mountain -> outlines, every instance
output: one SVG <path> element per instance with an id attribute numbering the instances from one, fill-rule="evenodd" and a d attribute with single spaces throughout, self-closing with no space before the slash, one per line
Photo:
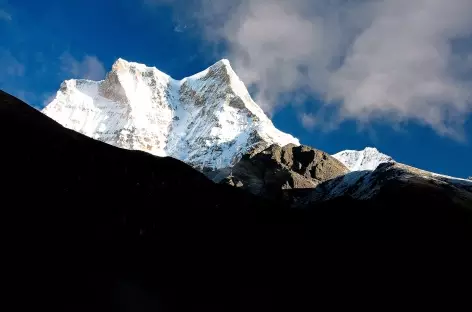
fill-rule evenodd
<path id="1" fill-rule="evenodd" d="M 415 175 L 393 178 L 374 196 L 361 200 L 346 196 L 320 201 L 298 202 L 300 207 L 290 207 L 283 202 L 255 196 L 238 188 L 213 183 L 203 174 L 179 160 L 114 147 L 66 128 L 14 97 L 0 90 L 0 134 L 4 148 L 0 154 L 2 202 L 4 272 L 1 279 L 7 286 L 3 294 L 18 310 L 45 309 L 49 311 L 259 311 L 315 310 L 323 299 L 331 305 L 341 296 L 349 299 L 350 308 L 360 292 L 369 303 L 373 296 L 385 294 L 385 287 L 377 281 L 369 281 L 370 289 L 357 282 L 361 279 L 397 268 L 398 260 L 387 266 L 380 260 L 378 241 L 369 248 L 377 257 L 361 253 L 358 245 L 341 255 L 323 250 L 320 240 L 331 239 L 401 239 L 403 245 L 418 239 L 460 239 L 472 237 L 472 210 L 467 192 L 440 181 L 418 181 Z M 348 171 L 342 164 L 320 151 L 292 145 L 283 149 L 273 147 L 262 151 L 266 161 L 273 152 L 278 167 L 293 171 L 306 178 L 318 177 L 316 164 Z M 386 278 L 385 285 L 391 287 L 391 280 Z M 333 177 L 321 184 L 341 178 Z M 398 300 L 397 283 L 394 297 Z M 393 256 L 389 247 L 388 260 Z M 340 280 L 347 284 L 340 288 Z M 355 271 L 360 276 L 351 277 Z"/>
<path id="2" fill-rule="evenodd" d="M 127 149 L 144 151 L 159 156 L 169 156 L 183 161 L 212 177 L 218 172 L 227 170 L 235 165 L 245 155 L 253 155 L 273 145 L 283 147 L 289 144 L 299 146 L 300 142 L 292 136 L 276 129 L 270 120 L 251 98 L 244 84 L 238 77 L 227 60 L 223 59 L 198 74 L 179 80 L 174 79 L 154 67 L 118 59 L 104 81 L 70 80 L 63 82 L 53 101 L 43 109 L 43 113 L 66 127 L 111 145 Z M 332 155 L 351 171 L 374 170 L 380 163 L 395 162 L 391 157 L 381 153 L 377 149 L 368 147 L 362 151 L 347 150 Z"/>
<path id="3" fill-rule="evenodd" d="M 200 73 L 177 81 L 153 67 L 118 59 L 104 81 L 68 80 L 63 83 L 54 100 L 42 112 L 67 128 L 114 146 L 132 150 L 139 150 L 160 156 L 168 156 L 182 161 L 203 172 L 215 182 L 232 185 L 257 195 L 272 199 L 283 199 L 292 204 L 301 200 L 306 203 L 345 197 L 361 200 L 372 198 L 391 179 L 408 179 L 412 174 L 424 178 L 436 180 L 454 187 L 459 184 L 461 189 L 465 181 L 422 171 L 418 169 L 398 164 L 389 156 L 379 152 L 376 148 L 368 147 L 361 151 L 347 150 L 331 156 L 323 152 L 307 146 L 301 146 L 297 139 L 276 129 L 270 120 L 253 100 L 227 60 L 221 60 Z"/>
<path id="4" fill-rule="evenodd" d="M 380 152 L 376 148 L 368 147 L 361 151 L 346 150 L 333 155 L 333 157 L 337 159 L 349 168 L 351 173 L 341 178 L 334 179 L 322 185 L 313 193 L 315 198 L 319 200 L 331 199 L 340 196 L 348 196 L 359 199 L 370 198 L 379 192 L 385 182 L 392 179 L 408 181 L 414 177 L 418 179 L 436 183 L 454 188 L 464 189 L 468 192 L 472 192 L 472 184 L 468 181 L 472 179 L 463 179 L 435 173 L 412 167 L 404 164 L 398 163 L 391 157 Z M 466 196 L 470 199 L 470 195 Z"/>
<path id="5" fill-rule="evenodd" d="M 383 163 L 394 162 L 394 160 L 389 156 L 379 152 L 376 148 L 368 147 L 361 151 L 352 150 L 348 150 L 342 151 L 331 156 L 337 159 L 345 165 L 351 171 L 375 170 L 378 166 Z"/>
<path id="6" fill-rule="evenodd" d="M 221 60 L 207 69 L 197 74 L 181 80 L 176 80 L 155 68 L 136 63 L 118 59 L 104 81 L 70 80 L 63 82 L 53 101 L 43 109 L 43 113 L 68 128 L 77 131 L 90 137 L 121 148 L 145 151 L 158 156 L 170 156 L 200 169 L 218 169 L 228 167 L 255 148 L 265 148 L 273 144 L 284 146 L 289 143 L 299 145 L 299 141 L 290 135 L 277 130 L 261 109 L 252 99 L 243 83 L 238 77 L 227 60 Z"/>
<path id="7" fill-rule="evenodd" d="M 343 157 L 347 156 L 347 165 L 354 164 L 351 168 L 375 168 L 371 170 L 356 170 L 352 171 L 339 160 L 322 151 L 303 145 L 297 146 L 289 144 L 283 147 L 275 145 L 261 151 L 257 151 L 244 155 L 241 160 L 231 167 L 217 170 L 209 177 L 217 183 L 227 184 L 248 191 L 252 194 L 285 202 L 290 205 L 298 207 L 304 207 L 340 198 L 346 198 L 364 201 L 375 201 L 378 196 L 393 185 L 400 187 L 406 186 L 411 187 L 429 188 L 432 193 L 441 193 L 451 200 L 462 206 L 472 210 L 472 181 L 433 173 L 395 162 L 389 157 L 372 148 L 359 152 L 339 153 Z M 383 206 L 388 203 L 382 203 L 378 206 Z M 349 157 L 350 154 L 358 157 Z"/>
<path id="8" fill-rule="evenodd" d="M 448 194 L 450 199 L 458 202 L 464 207 L 470 207 L 467 209 L 472 209 L 472 181 L 445 176 L 436 174 L 399 163 L 389 162 L 382 163 L 374 170 L 353 171 L 347 174 L 325 182 L 319 185 L 304 201 L 317 202 L 333 199 L 339 197 L 348 197 L 361 200 L 368 200 L 374 198 L 384 190 L 389 184 L 406 185 L 410 187 L 414 185 L 429 185 L 435 188 L 434 193 L 439 193 Z"/>
<path id="9" fill-rule="evenodd" d="M 144 152 L 121 149 L 90 138 L 66 128 L 12 96 L 0 91 L 0 136 L 5 147 L 0 154 L 2 192 L 3 250 L 8 256 L 4 265 L 8 270 L 1 279 L 16 296 L 3 295 L 13 298 L 16 307 L 28 305 L 62 311 L 195 311 L 201 308 L 206 311 L 231 311 L 237 304 L 243 310 L 252 303 L 243 300 L 264 286 L 257 278 L 269 273 L 268 259 L 273 263 L 274 247 L 289 246 L 303 237 L 301 212 L 291 210 L 277 203 L 262 199 L 229 186 L 214 184 L 201 173 L 181 161 L 168 157 L 158 157 Z"/>
<path id="10" fill-rule="evenodd" d="M 293 144 L 289 144 L 283 147 L 277 145 L 273 145 L 264 150 L 251 153 L 244 155 L 241 160 L 232 167 L 219 170 L 212 179 L 218 183 L 228 184 L 248 191 L 256 195 L 279 200 L 292 200 L 289 195 L 294 193 L 301 194 L 303 189 L 307 192 L 311 192 L 322 182 L 331 180 L 344 175 L 350 172 L 343 164 L 333 157 L 322 151 L 303 145 L 297 146 Z"/>

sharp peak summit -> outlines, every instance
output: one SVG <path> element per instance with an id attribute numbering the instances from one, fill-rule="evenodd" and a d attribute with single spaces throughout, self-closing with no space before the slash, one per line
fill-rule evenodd
<path id="1" fill-rule="evenodd" d="M 114 72 L 118 71 L 119 69 L 130 68 L 134 68 L 140 70 L 155 70 L 167 76 L 172 77 L 170 75 L 161 71 L 155 66 L 149 66 L 143 63 L 131 61 L 125 59 L 120 57 L 113 63 L 111 71 Z M 233 75 L 237 75 L 233 69 L 229 60 L 225 58 L 223 58 L 214 63 L 208 67 L 193 75 L 189 76 L 190 77 L 203 74 L 209 70 L 215 70 L 220 68 L 224 68 L 228 74 Z M 184 78 L 180 80 L 182 80 L 189 77 Z"/>
<path id="2" fill-rule="evenodd" d="M 376 147 L 367 146 L 367 147 L 358 150 L 354 149 L 350 149 L 341 151 L 342 152 L 355 152 L 360 153 L 370 151 L 374 152 L 381 153 Z"/>
<path id="3" fill-rule="evenodd" d="M 245 154 L 253 149 L 274 144 L 283 146 L 289 143 L 298 145 L 299 141 L 291 135 L 278 130 L 257 104 L 253 100 L 244 84 L 235 73 L 227 59 L 220 60 L 199 73 L 177 80 L 154 67 L 118 58 L 103 81 L 70 80 L 63 83 L 54 100 L 41 111 L 66 127 L 120 148 L 143 150 L 159 156 L 170 156 L 181 160 L 198 168 L 222 168 L 232 165 Z"/>
<path id="4" fill-rule="evenodd" d="M 335 154 L 332 156 L 340 161 L 347 167 L 352 171 L 373 170 L 383 163 L 395 162 L 391 156 L 381 153 L 377 148 L 373 147 L 367 147 L 362 150 L 345 150 Z"/>
<path id="5" fill-rule="evenodd" d="M 224 67 L 232 69 L 232 68 L 231 64 L 229 60 L 225 58 L 223 58 L 216 62 L 212 65 L 209 67 Z"/>
<path id="6" fill-rule="evenodd" d="M 132 64 L 145 65 L 144 63 L 136 62 L 127 60 L 123 58 L 119 57 L 114 63 L 114 64 L 119 63 L 125 63 Z M 215 66 L 216 65 L 220 65 L 231 66 L 230 62 L 228 59 L 224 58 L 222 58 L 209 67 Z"/>

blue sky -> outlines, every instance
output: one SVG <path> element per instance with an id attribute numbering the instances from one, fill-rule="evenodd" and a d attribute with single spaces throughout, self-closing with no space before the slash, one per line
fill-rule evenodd
<path id="1" fill-rule="evenodd" d="M 472 176 L 472 138 L 471 101 L 472 45 L 469 41 L 472 27 L 467 21 L 472 14 L 459 15 L 470 6 L 470 1 L 454 0 L 430 0 L 428 7 L 421 7 L 422 0 L 413 5 L 404 3 L 399 7 L 391 0 L 383 0 L 381 6 L 371 7 L 350 6 L 328 7 L 317 1 L 294 0 L 288 9 L 283 0 L 239 0 L 230 5 L 216 4 L 208 0 L 174 1 L 170 0 L 34 1 L 0 1 L 0 88 L 21 98 L 33 106 L 41 108 L 56 91 L 63 80 L 70 78 L 102 79 L 118 57 L 156 67 L 178 79 L 202 70 L 222 58 L 228 58 L 245 83 L 250 86 L 258 103 L 269 113 L 278 128 L 299 138 L 302 143 L 333 153 L 346 149 L 362 149 L 367 146 L 374 146 L 398 161 L 431 171 L 461 177 Z M 418 10 L 424 13 L 424 19 L 411 19 Z M 337 24 L 335 16 L 344 16 L 342 24 Z M 444 23 L 437 23 L 439 11 Z M 403 24 L 409 31 L 404 36 Z"/>

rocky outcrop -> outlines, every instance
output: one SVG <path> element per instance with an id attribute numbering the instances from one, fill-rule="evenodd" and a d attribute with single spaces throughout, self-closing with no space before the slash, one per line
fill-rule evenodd
<path id="1" fill-rule="evenodd" d="M 273 145 L 265 149 L 257 148 L 251 153 L 246 154 L 234 167 L 220 170 L 207 175 L 217 183 L 225 184 L 248 191 L 256 195 L 273 199 L 282 200 L 296 207 L 305 207 L 340 198 L 349 198 L 354 200 L 369 201 L 374 200 L 383 193 L 390 188 L 401 188 L 405 186 L 430 189 L 442 194 L 464 207 L 472 206 L 472 182 L 467 179 L 459 179 L 433 173 L 392 161 L 376 163 L 376 170 L 350 171 L 342 162 L 322 151 L 304 145 L 298 146 L 289 144 L 283 147 Z"/>
<path id="2" fill-rule="evenodd" d="M 242 157 L 240 161 L 231 168 L 225 168 L 212 177 L 215 182 L 227 184 L 241 188 L 260 196 L 272 198 L 290 197 L 288 190 L 300 189 L 311 190 L 321 183 L 345 174 L 350 172 L 343 164 L 325 152 L 304 145 L 298 146 L 293 144 L 289 144 L 283 147 L 277 145 L 273 145 L 268 148 L 261 151 L 257 150 Z"/>

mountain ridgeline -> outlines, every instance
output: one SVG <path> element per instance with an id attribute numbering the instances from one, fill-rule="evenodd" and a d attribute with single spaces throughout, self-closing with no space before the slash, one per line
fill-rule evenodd
<path id="1" fill-rule="evenodd" d="M 54 100 L 43 109 L 43 113 L 70 129 L 115 146 L 127 149 L 144 151 L 159 156 L 169 156 L 180 160 L 204 173 L 215 182 L 229 184 L 266 198 L 287 200 L 291 204 L 305 196 L 316 194 L 315 199 L 324 200 L 344 196 L 355 199 L 368 199 L 377 195 L 388 180 L 407 181 L 412 177 L 463 192 L 470 192 L 471 185 L 469 181 L 435 174 L 399 164 L 389 156 L 369 147 L 361 151 L 345 150 L 331 156 L 324 152 L 301 144 L 295 137 L 277 130 L 270 120 L 252 99 L 243 83 L 236 74 L 227 60 L 221 60 L 202 72 L 177 81 L 154 67 L 118 59 L 103 81 L 69 80 L 63 83 Z M 470 200 L 469 196 L 463 195 L 460 202 Z"/>
<path id="2" fill-rule="evenodd" d="M 439 175 L 401 164 L 373 149 L 361 152 L 349 151 L 333 156 L 311 147 L 300 144 L 296 138 L 277 130 L 251 98 L 227 61 L 221 61 L 200 74 L 177 81 L 153 68 L 119 59 L 104 81 L 71 80 L 64 82 L 55 99 L 41 112 L 0 90 L 0 131 L 4 148 L 1 152 L 3 213 L 6 221 L 8 266 L 20 268 L 8 271 L 16 304 L 66 311 L 233 311 L 296 310 L 307 283 L 287 281 L 292 276 L 307 276 L 305 269 L 314 266 L 303 253 L 317 248 L 317 241 L 339 239 L 395 240 L 472 238 L 472 181 Z"/>
<path id="3" fill-rule="evenodd" d="M 350 172 L 339 162 L 318 151 L 305 147 L 271 147 L 253 160 L 245 156 L 235 173 L 247 188 L 214 183 L 203 174 L 179 160 L 119 148 L 92 139 L 64 127 L 12 96 L 0 91 L 0 128 L 5 149 L 1 152 L 3 208 L 6 234 L 7 267 L 19 269 L 10 270 L 4 278 L 12 281 L 10 289 L 16 305 L 34 305 L 60 311 L 147 311 L 151 310 L 180 311 L 204 309 L 208 311 L 246 311 L 253 307 L 272 305 L 279 308 L 293 308 L 305 286 L 295 287 L 284 269 L 302 268 L 303 251 L 311 250 L 315 241 L 329 239 L 398 239 L 410 241 L 416 238 L 464 239 L 472 237 L 471 188 L 427 177 L 401 165 L 387 163 L 370 172 Z M 344 190 L 345 195 L 329 197 L 330 192 L 338 192 L 340 183 L 350 179 L 359 181 Z M 368 197 L 357 199 L 355 195 L 366 185 L 372 186 Z M 317 168 L 334 168 L 331 178 L 318 173 Z M 289 200 L 280 200 L 278 193 L 289 191 Z M 261 175 L 250 170 L 252 166 L 265 172 Z M 320 184 L 315 188 L 306 188 L 305 183 Z M 26 294 L 30 300 L 21 300 Z M 303 188 L 295 189 L 300 182 Z"/>
<path id="4" fill-rule="evenodd" d="M 244 85 L 234 72 L 227 60 L 218 62 L 203 72 L 181 80 L 175 80 L 155 68 L 119 59 L 113 66 L 111 71 L 103 81 L 69 80 L 63 83 L 55 98 L 42 112 L 66 127 L 115 146 L 133 150 L 141 150 L 159 156 L 169 156 L 183 161 L 197 168 L 217 169 L 229 166 L 257 146 L 267 147 L 272 144 L 285 145 L 289 143 L 299 144 L 297 139 L 276 129 L 270 120 L 252 99 Z"/>

